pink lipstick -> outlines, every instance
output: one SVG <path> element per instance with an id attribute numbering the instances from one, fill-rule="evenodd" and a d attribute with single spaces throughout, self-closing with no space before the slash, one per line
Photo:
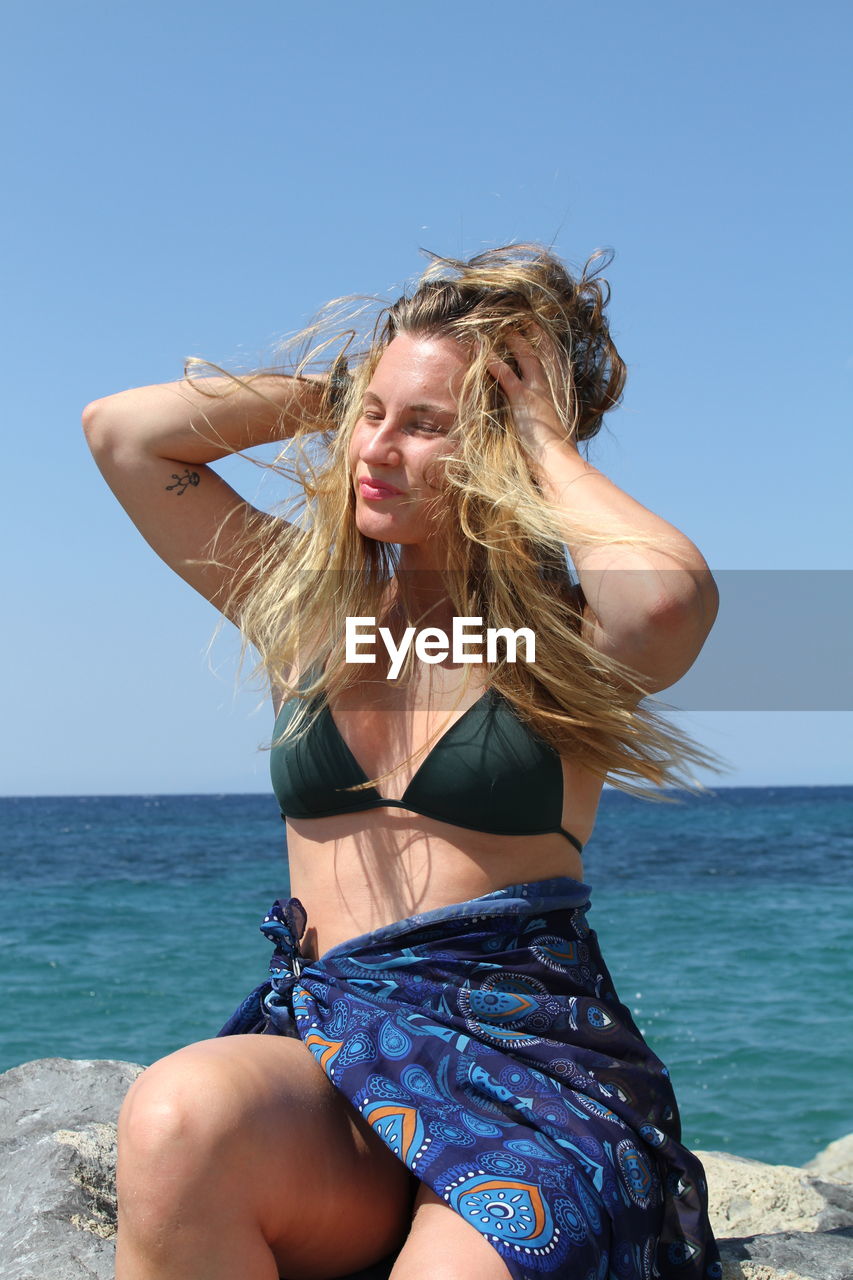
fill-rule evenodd
<path id="1" fill-rule="evenodd" d="M 371 500 L 381 500 L 403 495 L 399 491 L 390 486 L 385 485 L 380 482 L 375 482 L 366 478 L 361 478 L 359 482 L 361 494 L 364 499 Z"/>

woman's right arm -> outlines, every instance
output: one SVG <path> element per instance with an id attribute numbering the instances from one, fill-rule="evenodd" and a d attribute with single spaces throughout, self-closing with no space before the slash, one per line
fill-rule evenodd
<path id="1" fill-rule="evenodd" d="M 292 437 L 309 410 L 312 417 L 322 409 L 323 379 L 263 375 L 251 381 L 264 398 L 222 376 L 135 388 L 91 402 L 82 413 L 86 439 L 103 476 L 143 536 L 164 561 L 220 610 L 230 603 L 229 616 L 239 609 L 240 600 L 230 600 L 235 573 L 243 576 L 247 586 L 251 580 L 251 553 L 237 553 L 249 523 L 255 524 L 259 537 L 281 522 L 248 503 L 208 465 L 234 451 Z M 215 564 L 205 562 L 217 533 Z M 209 391 L 228 393 L 213 396 L 197 389 L 199 381 Z"/>

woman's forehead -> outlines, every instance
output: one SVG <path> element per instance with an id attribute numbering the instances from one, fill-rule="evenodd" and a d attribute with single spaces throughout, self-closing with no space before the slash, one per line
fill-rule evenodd
<path id="1" fill-rule="evenodd" d="M 384 401 L 391 394 L 414 396 L 411 407 L 428 403 L 434 408 L 454 408 L 464 375 L 470 363 L 470 356 L 458 342 L 445 336 L 399 334 L 386 347 L 375 369 L 366 393 Z"/>

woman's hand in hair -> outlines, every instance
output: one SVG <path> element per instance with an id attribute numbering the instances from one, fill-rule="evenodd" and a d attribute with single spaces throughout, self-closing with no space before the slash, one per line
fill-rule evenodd
<path id="1" fill-rule="evenodd" d="M 488 367 L 506 397 L 518 436 L 533 466 L 539 467 L 546 446 L 556 441 L 576 449 L 575 441 L 569 437 L 556 409 L 544 363 L 528 339 L 517 333 L 507 339 L 507 346 L 518 367 L 518 373 L 505 361 L 495 360 Z"/>

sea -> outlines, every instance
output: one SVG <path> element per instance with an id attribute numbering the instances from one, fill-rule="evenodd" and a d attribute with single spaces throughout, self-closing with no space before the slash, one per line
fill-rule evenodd
<path id="1" fill-rule="evenodd" d="M 724 788 L 702 795 L 678 792 L 677 801 L 658 804 L 606 789 L 595 832 L 585 851 L 586 881 L 593 887 L 589 922 L 598 935 L 617 990 L 674 1080 L 687 1145 L 797 1166 L 853 1128 L 853 787 Z M 265 978 L 271 946 L 257 928 L 270 902 L 289 893 L 284 828 L 272 795 L 240 795 L 0 798 L 0 1070 L 42 1057 L 122 1059 L 147 1064 L 185 1044 L 214 1035 L 246 993 Z"/>

